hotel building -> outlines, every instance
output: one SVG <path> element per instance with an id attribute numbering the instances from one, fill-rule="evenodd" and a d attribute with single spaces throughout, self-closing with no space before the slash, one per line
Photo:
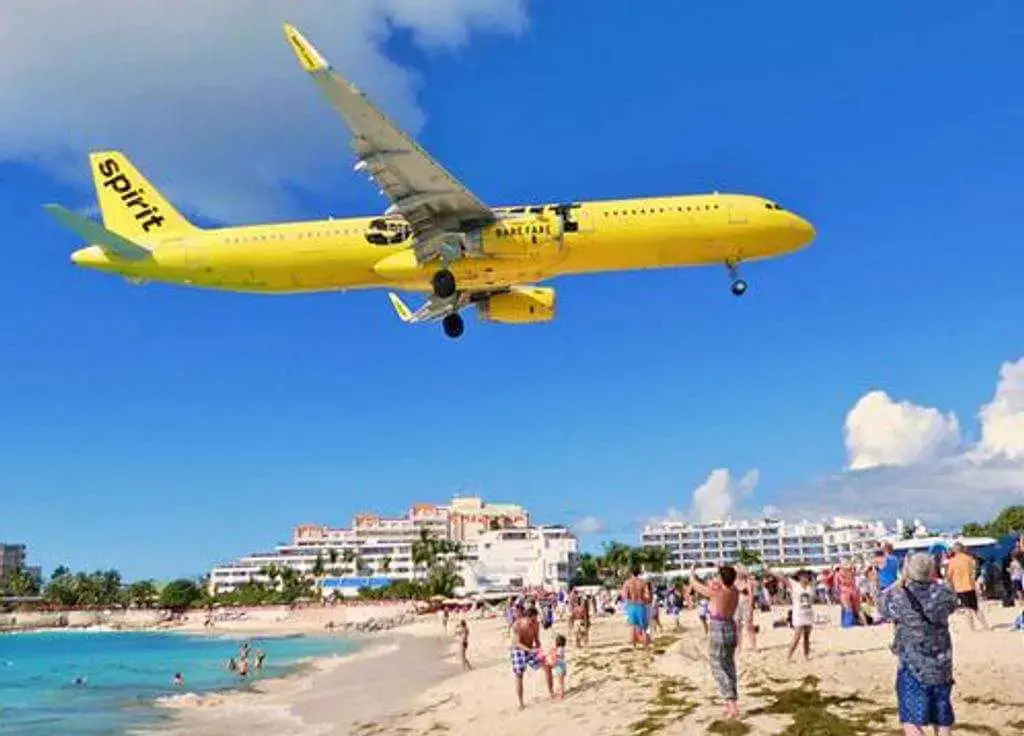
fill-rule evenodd
<path id="1" fill-rule="evenodd" d="M 538 527 L 513 528 L 484 532 L 468 546 L 467 563 L 463 575 L 468 589 L 487 591 L 540 587 L 547 589 L 566 589 L 577 571 L 579 555 L 579 542 L 573 533 L 565 526 L 542 526 Z"/>
<path id="2" fill-rule="evenodd" d="M 478 589 L 494 580 L 540 580 L 524 584 L 567 584 L 575 570 L 577 551 L 575 538 L 564 527 L 532 528 L 527 510 L 514 504 L 490 504 L 477 497 L 454 497 L 449 505 L 415 504 L 402 517 L 386 517 L 371 513 L 357 513 L 348 529 L 303 523 L 294 528 L 291 543 L 279 545 L 272 551 L 254 553 L 211 570 L 209 587 L 213 593 L 229 592 L 248 581 L 269 582 L 268 569 L 288 567 L 310 576 L 319 556 L 326 570 L 322 585 L 325 593 L 356 594 L 359 587 L 383 585 L 391 581 L 415 579 L 425 571 L 413 567 L 413 546 L 425 530 L 435 537 L 460 543 L 466 560 L 461 571 L 467 589 Z M 529 566 L 525 561 L 525 547 L 532 549 Z M 563 535 L 572 537 L 571 545 Z"/>
<path id="3" fill-rule="evenodd" d="M 777 519 L 764 518 L 756 520 L 722 521 L 700 524 L 666 521 L 646 526 L 642 534 L 642 545 L 667 548 L 671 555 L 669 568 L 680 569 L 715 566 L 724 562 L 735 562 L 741 548 L 757 553 L 766 564 L 777 566 L 802 565 L 821 567 L 870 556 L 881 540 L 888 536 L 884 525 L 852 519 L 838 518 L 818 523 L 811 522 L 787 523 Z"/>
<path id="4" fill-rule="evenodd" d="M 23 544 L 16 544 L 0 543 L 0 578 L 4 578 L 17 572 L 25 566 L 26 554 L 26 546 Z"/>

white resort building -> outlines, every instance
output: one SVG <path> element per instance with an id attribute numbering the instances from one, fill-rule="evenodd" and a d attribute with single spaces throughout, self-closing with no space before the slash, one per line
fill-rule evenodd
<path id="1" fill-rule="evenodd" d="M 461 543 L 466 560 L 460 573 L 468 590 L 483 590 L 512 584 L 566 586 L 575 572 L 579 546 L 575 538 L 565 527 L 531 527 L 528 511 L 515 504 L 490 504 L 477 497 L 454 497 L 449 505 L 414 504 L 404 516 L 391 518 L 369 513 L 356 514 L 349 529 L 302 523 L 294 528 L 291 543 L 278 545 L 273 551 L 253 553 L 211 570 L 209 588 L 214 593 L 229 592 L 248 581 L 269 582 L 269 568 L 291 568 L 303 574 L 311 574 L 319 556 L 327 572 L 322 585 L 325 594 L 355 595 L 360 587 L 374 587 L 400 580 L 411 580 L 424 571 L 413 570 L 412 549 L 424 529 L 437 538 Z"/>
<path id="2" fill-rule="evenodd" d="M 642 545 L 667 548 L 671 554 L 669 568 L 711 567 L 726 562 L 735 562 L 741 548 L 757 553 L 766 564 L 777 566 L 798 564 L 810 566 L 825 566 L 870 556 L 882 539 L 887 537 L 886 527 L 879 522 L 866 522 L 854 519 L 836 518 L 826 522 L 810 522 L 788 523 L 778 519 L 762 518 L 754 520 L 730 520 L 696 524 L 674 521 L 666 521 L 646 526 L 642 534 Z"/>

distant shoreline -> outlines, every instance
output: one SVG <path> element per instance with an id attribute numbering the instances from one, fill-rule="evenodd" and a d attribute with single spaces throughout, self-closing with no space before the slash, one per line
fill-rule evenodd
<path id="1" fill-rule="evenodd" d="M 166 736 L 215 736 L 249 730 L 264 733 L 303 733 L 306 729 L 333 728 L 332 733 L 349 733 L 359 725 L 399 711 L 431 686 L 456 674 L 458 670 L 447 655 L 448 642 L 435 637 L 416 636 L 397 631 L 375 633 L 365 637 L 366 648 L 340 656 L 315 657 L 294 670 L 279 677 L 264 679 L 247 689 L 236 689 L 197 695 L 185 694 L 159 700 L 155 704 L 170 715 L 160 725 L 142 733 Z"/>

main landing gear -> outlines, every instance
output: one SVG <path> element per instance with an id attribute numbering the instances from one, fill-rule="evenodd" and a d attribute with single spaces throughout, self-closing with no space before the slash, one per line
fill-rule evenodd
<path id="1" fill-rule="evenodd" d="M 748 288 L 748 283 L 739 276 L 738 265 L 739 261 L 735 259 L 731 259 L 725 263 L 731 280 L 732 280 L 731 287 L 732 294 L 738 297 L 744 295 Z"/>
<path id="2" fill-rule="evenodd" d="M 462 317 L 459 313 L 455 312 L 448 315 L 443 318 L 442 323 L 443 329 L 446 336 L 453 339 L 459 338 L 464 333 L 464 321 Z"/>
<path id="3" fill-rule="evenodd" d="M 448 268 L 443 268 L 435 273 L 431 280 L 432 289 L 435 296 L 442 299 L 447 299 L 455 295 L 457 288 L 456 280 L 454 275 Z"/>

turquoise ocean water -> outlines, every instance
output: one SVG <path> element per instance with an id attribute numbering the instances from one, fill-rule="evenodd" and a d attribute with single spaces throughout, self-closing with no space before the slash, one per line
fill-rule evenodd
<path id="1" fill-rule="evenodd" d="M 212 638 L 163 633 L 44 632 L 0 635 L 0 734 L 24 736 L 87 736 L 123 734 L 129 729 L 156 723 L 167 714 L 152 705 L 156 698 L 187 692 L 195 693 L 239 687 L 238 679 L 224 668 L 229 657 L 237 655 L 242 638 Z M 293 670 L 303 661 L 311 657 L 352 653 L 358 646 L 348 638 L 296 638 L 253 639 L 249 640 L 268 654 L 266 665 L 259 678 L 279 676 Z M 180 671 L 186 680 L 184 688 L 172 686 L 172 677 Z M 85 685 L 73 684 L 78 677 L 85 678 Z"/>

